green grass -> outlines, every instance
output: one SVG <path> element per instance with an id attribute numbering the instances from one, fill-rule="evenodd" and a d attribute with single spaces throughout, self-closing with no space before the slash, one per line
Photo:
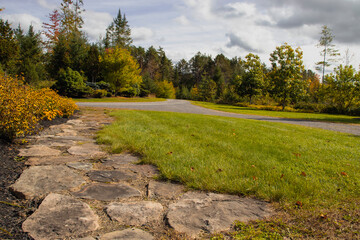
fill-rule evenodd
<path id="1" fill-rule="evenodd" d="M 278 123 L 263 122 L 241 119 L 187 114 L 140 111 L 117 111 L 110 114 L 116 118 L 116 122 L 99 132 L 98 141 L 109 145 L 111 151 L 117 153 L 127 150 L 142 154 L 144 163 L 150 163 L 157 166 L 165 178 L 183 183 L 190 188 L 249 196 L 253 196 L 261 199 L 293 205 L 298 201 L 302 203 L 304 208 L 314 206 L 327 208 L 333 204 L 360 198 L 360 137 L 323 130 Z"/>
<path id="2" fill-rule="evenodd" d="M 206 102 L 197 102 L 193 101 L 192 103 L 199 106 L 216 110 L 227 112 L 243 114 L 255 115 L 275 117 L 298 119 L 317 121 L 323 121 L 328 122 L 345 123 L 360 124 L 360 117 L 358 116 L 337 115 L 333 114 L 312 113 L 292 112 L 273 111 L 263 110 L 259 110 L 248 107 L 241 107 L 229 105 L 225 105 Z"/>
<path id="3" fill-rule="evenodd" d="M 74 98 L 73 100 L 76 102 L 151 102 L 166 101 L 166 99 L 158 98 L 133 98 L 115 97 L 110 97 L 106 98 Z"/>

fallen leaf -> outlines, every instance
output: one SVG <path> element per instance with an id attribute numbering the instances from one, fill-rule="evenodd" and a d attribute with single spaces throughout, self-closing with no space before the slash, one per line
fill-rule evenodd
<path id="1" fill-rule="evenodd" d="M 236 135 L 236 133 L 233 133 L 233 135 Z"/>
<path id="2" fill-rule="evenodd" d="M 296 205 L 297 207 L 302 208 L 303 205 L 302 202 L 298 201 L 297 200 Z"/>
<path id="3" fill-rule="evenodd" d="M 254 168 L 255 168 L 255 165 L 250 166 Z"/>
<path id="4" fill-rule="evenodd" d="M 195 170 L 192 166 L 191 169 L 191 171 L 194 171 Z"/>
<path id="5" fill-rule="evenodd" d="M 174 152 L 168 152 L 167 155 L 170 155 Z"/>
<path id="6" fill-rule="evenodd" d="M 293 153 L 293 156 L 294 154 L 297 158 L 301 157 L 301 154 L 300 153 Z"/>
<path id="7" fill-rule="evenodd" d="M 326 219 L 327 217 L 327 215 L 325 214 L 320 214 L 320 218 L 322 219 Z"/>
<path id="8" fill-rule="evenodd" d="M 223 170 L 219 168 L 217 171 L 218 172 L 222 172 Z"/>
<path id="9" fill-rule="evenodd" d="M 255 182 L 258 178 L 255 176 L 252 177 Z"/>
<path id="10" fill-rule="evenodd" d="M 284 176 L 284 175 L 283 173 L 280 178 L 281 180 Z"/>
<path id="11" fill-rule="evenodd" d="M 304 172 L 302 172 L 301 175 L 305 177 L 308 175 Z"/>
<path id="12" fill-rule="evenodd" d="M 341 175 L 343 176 L 347 176 L 349 175 L 345 172 L 341 172 Z"/>

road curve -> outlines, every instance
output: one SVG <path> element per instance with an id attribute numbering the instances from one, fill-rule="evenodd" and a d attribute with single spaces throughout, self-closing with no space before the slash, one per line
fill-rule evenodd
<path id="1" fill-rule="evenodd" d="M 230 117 L 264 121 L 285 123 L 290 124 L 300 125 L 334 131 L 342 132 L 360 136 L 360 126 L 358 125 L 335 123 L 326 122 L 312 121 L 297 119 L 280 118 L 264 116 L 241 114 L 231 113 L 214 110 L 205 108 L 191 104 L 189 101 L 183 100 L 166 100 L 168 101 L 154 102 L 112 102 L 108 103 L 104 102 L 78 102 L 77 105 L 84 107 L 100 107 L 104 108 L 125 109 L 139 110 L 160 111 L 187 113 L 199 114 L 208 115 Z"/>

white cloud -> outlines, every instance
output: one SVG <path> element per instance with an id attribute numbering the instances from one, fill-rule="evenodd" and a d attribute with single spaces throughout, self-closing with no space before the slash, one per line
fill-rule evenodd
<path id="1" fill-rule="evenodd" d="M 39 5 L 43 7 L 51 10 L 56 8 L 57 7 L 54 3 L 50 3 L 46 0 L 36 0 Z"/>
<path id="2" fill-rule="evenodd" d="M 100 36 L 105 37 L 106 29 L 109 25 L 112 22 L 113 18 L 109 13 L 103 12 L 98 12 L 92 11 L 88 10 L 90 11 L 85 11 L 83 14 L 84 24 L 83 29 L 88 35 L 90 39 L 90 40 L 94 41 L 98 40 Z"/>
<path id="3" fill-rule="evenodd" d="M 176 22 L 184 26 L 186 26 L 190 24 L 190 22 L 188 18 L 186 16 L 182 15 L 181 16 L 174 19 L 175 21 Z"/>
<path id="4" fill-rule="evenodd" d="M 33 26 L 35 31 L 41 31 L 42 29 L 42 22 L 40 19 L 29 14 L 6 14 L 2 16 L 4 17 L 4 19 L 8 20 L 11 24 L 13 28 L 17 28 L 17 27 L 20 23 L 21 28 L 25 30 L 27 30 L 30 25 L 32 25 Z"/>
<path id="5" fill-rule="evenodd" d="M 154 33 L 150 28 L 142 27 L 135 27 L 131 29 L 131 35 L 134 41 L 142 41 L 149 40 L 153 38 L 155 34 Z"/>

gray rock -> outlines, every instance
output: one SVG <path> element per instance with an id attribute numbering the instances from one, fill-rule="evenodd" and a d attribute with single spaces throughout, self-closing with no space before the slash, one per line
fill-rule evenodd
<path id="1" fill-rule="evenodd" d="M 160 222 L 162 217 L 163 207 L 160 203 L 148 201 L 140 201 L 142 202 L 122 203 L 111 203 L 106 207 L 106 211 L 110 218 L 119 222 L 124 225 L 140 226 L 145 225 L 149 223 L 153 223 Z"/>
<path id="2" fill-rule="evenodd" d="M 125 230 L 112 232 L 106 234 L 101 237 L 101 240 L 152 240 L 154 239 L 152 235 L 146 232 L 139 229 L 127 229 Z"/>
<path id="3" fill-rule="evenodd" d="M 70 129 L 62 129 L 62 132 L 55 135 L 58 136 L 77 136 L 78 134 L 78 132 L 74 130 Z"/>
<path id="4" fill-rule="evenodd" d="M 150 182 L 148 186 L 148 196 L 153 199 L 161 198 L 170 199 L 175 199 L 180 196 L 183 192 L 184 188 L 182 185 L 169 183 L 164 182 L 150 181 Z"/>
<path id="5" fill-rule="evenodd" d="M 102 157 L 106 155 L 106 153 L 100 150 L 99 145 L 91 143 L 87 143 L 80 145 L 76 146 L 72 146 L 72 147 L 68 149 L 68 152 L 73 155 L 83 156 L 94 157 Z"/>
<path id="6" fill-rule="evenodd" d="M 25 164 L 28 165 L 34 166 L 41 165 L 58 165 L 65 164 L 71 162 L 77 162 L 81 161 L 86 160 L 86 157 L 80 156 L 75 156 L 72 155 L 68 156 L 60 156 L 40 157 L 32 157 L 27 160 Z"/>
<path id="7" fill-rule="evenodd" d="M 93 168 L 93 164 L 89 163 L 79 162 L 69 162 L 71 163 L 67 163 L 66 165 L 71 168 L 78 170 L 83 170 L 87 171 L 88 170 L 92 170 Z"/>
<path id="8" fill-rule="evenodd" d="M 131 165 L 127 168 L 130 170 L 145 177 L 151 178 L 157 176 L 159 173 L 158 168 L 152 165 Z"/>
<path id="9" fill-rule="evenodd" d="M 102 165 L 109 168 L 115 169 L 124 168 L 122 167 L 127 166 L 131 163 L 135 163 L 139 162 L 139 158 L 133 155 L 124 153 L 126 154 L 117 154 L 108 156 L 103 162 Z"/>
<path id="10" fill-rule="evenodd" d="M 36 211 L 30 217 L 26 219 L 22 226 L 24 232 L 28 232 L 30 236 L 37 240 L 62 239 L 67 237 L 79 235 L 87 232 L 94 231 L 99 228 L 98 220 L 98 216 L 95 215 L 88 205 L 71 197 L 58 194 L 49 194 L 44 200 Z"/>
<path id="11" fill-rule="evenodd" d="M 41 145 L 43 145 L 51 147 L 64 147 L 62 146 L 68 147 L 72 146 L 76 144 L 76 142 L 72 140 L 61 139 L 49 138 L 40 138 L 36 143 L 36 144 Z"/>
<path id="12" fill-rule="evenodd" d="M 116 171 L 92 171 L 87 174 L 90 179 L 90 180 L 100 182 L 116 182 L 129 180 L 133 180 L 137 178 L 137 176 L 136 174 L 128 173 L 124 171 L 118 171 L 120 170 Z"/>
<path id="13" fill-rule="evenodd" d="M 10 186 L 10 190 L 14 193 L 19 197 L 23 198 L 30 199 L 34 197 L 40 197 L 52 192 L 58 192 L 63 190 L 67 190 L 71 188 L 77 187 L 85 182 L 83 178 L 78 174 L 72 170 L 65 166 L 58 165 L 60 166 L 33 166 L 28 169 L 24 170 L 19 179 L 14 184 Z"/>
<path id="14" fill-rule="evenodd" d="M 81 126 L 85 125 L 82 120 L 77 119 L 75 120 L 70 120 L 65 123 L 67 124 L 77 126 Z"/>
<path id="15" fill-rule="evenodd" d="M 140 197 L 141 195 L 140 191 L 132 187 L 128 186 L 124 184 L 89 184 L 91 185 L 84 186 L 80 191 L 71 193 L 75 196 L 86 199 L 93 199 L 103 201 L 110 201 L 118 199 L 124 199 L 134 197 Z"/>
<path id="16" fill-rule="evenodd" d="M 246 222 L 252 220 L 256 220 L 270 216 L 271 211 L 267 203 L 252 199 L 246 198 L 241 198 L 236 196 L 217 194 L 208 194 L 202 193 L 190 192 L 183 195 L 183 197 L 177 202 L 169 206 L 169 210 L 167 214 L 167 218 L 170 225 L 172 227 L 178 232 L 185 233 L 191 237 L 195 237 L 203 231 L 211 233 L 228 230 L 235 220 Z"/>
<path id="17" fill-rule="evenodd" d="M 19 156 L 29 157 L 33 157 L 38 156 L 38 157 L 47 156 L 58 156 L 62 153 L 61 152 L 60 150 L 53 149 L 43 145 L 34 145 L 27 149 L 20 149 L 19 152 L 20 150 Z"/>
<path id="18" fill-rule="evenodd" d="M 76 240 L 97 240 L 95 238 L 91 237 L 86 237 L 82 238 L 76 238 Z"/>

